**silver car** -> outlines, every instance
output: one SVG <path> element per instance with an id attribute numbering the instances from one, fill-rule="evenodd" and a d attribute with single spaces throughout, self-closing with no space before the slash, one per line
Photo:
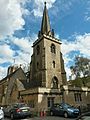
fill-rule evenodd
<path id="1" fill-rule="evenodd" d="M 5 108 L 4 109 L 4 116 L 10 117 L 11 119 L 15 120 L 15 118 L 20 118 L 31 117 L 31 111 L 29 106 L 28 108 L 28 105 L 24 103 L 17 103 L 9 105 Z"/>
<path id="2" fill-rule="evenodd" d="M 2 107 L 0 107 L 0 120 L 3 120 L 4 118 L 4 113 Z"/>

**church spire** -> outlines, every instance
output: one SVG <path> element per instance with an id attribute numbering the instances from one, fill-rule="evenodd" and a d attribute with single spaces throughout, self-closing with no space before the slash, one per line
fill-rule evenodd
<path id="1" fill-rule="evenodd" d="M 46 1 L 45 3 L 43 15 L 41 27 L 41 32 L 45 34 L 48 34 L 46 33 L 50 32 L 50 25 L 49 18 L 46 5 Z"/>
<path id="2" fill-rule="evenodd" d="M 46 1 L 44 4 L 45 4 L 43 14 L 41 28 L 41 32 L 40 30 L 38 35 L 39 37 L 44 34 L 46 35 L 53 36 L 54 34 L 54 30 L 52 33 L 50 27 L 50 23 L 47 9 L 46 5 Z"/>

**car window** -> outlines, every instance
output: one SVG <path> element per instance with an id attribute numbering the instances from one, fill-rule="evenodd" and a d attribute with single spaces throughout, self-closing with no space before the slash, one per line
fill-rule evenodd
<path id="1" fill-rule="evenodd" d="M 23 107 L 27 106 L 27 104 L 18 104 L 19 107 Z"/>
<path id="2" fill-rule="evenodd" d="M 16 103 L 18 104 L 14 104 L 13 107 L 15 108 L 19 107 L 17 108 L 23 107 L 27 107 L 27 104 L 21 103 Z"/>
<path id="3" fill-rule="evenodd" d="M 72 106 L 68 104 L 64 104 L 62 105 L 66 108 L 71 108 Z"/>
<path id="4" fill-rule="evenodd" d="M 17 104 L 12 106 L 15 108 L 19 107 L 18 106 Z"/>
<path id="5" fill-rule="evenodd" d="M 56 107 L 61 106 L 59 104 L 55 104 L 54 107 Z"/>
<path id="6" fill-rule="evenodd" d="M 58 107 L 61 109 L 64 107 L 60 106 Z"/>
<path id="7" fill-rule="evenodd" d="M 60 110 L 60 106 L 56 106 L 55 108 L 56 110 Z"/>

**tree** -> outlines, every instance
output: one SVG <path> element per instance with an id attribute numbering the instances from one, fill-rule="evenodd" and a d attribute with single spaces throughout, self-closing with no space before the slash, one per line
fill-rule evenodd
<path id="1" fill-rule="evenodd" d="M 76 78 L 75 79 L 82 77 L 85 77 L 90 76 L 90 59 L 82 57 L 76 56 L 75 59 L 75 65 L 70 67 L 72 75 L 75 75 Z"/>
<path id="2" fill-rule="evenodd" d="M 86 86 L 90 88 L 90 77 L 85 77 L 81 78 L 76 78 L 78 79 L 68 81 L 69 85 L 73 86 L 78 87 Z"/>

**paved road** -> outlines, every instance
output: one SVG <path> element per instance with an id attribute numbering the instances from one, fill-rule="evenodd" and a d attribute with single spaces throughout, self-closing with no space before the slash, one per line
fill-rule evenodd
<path id="1" fill-rule="evenodd" d="M 76 120 L 72 118 L 57 117 L 55 116 L 49 116 L 47 117 L 36 117 L 23 119 L 17 119 L 20 120 Z M 4 120 L 11 120 L 9 118 L 5 118 Z"/>

